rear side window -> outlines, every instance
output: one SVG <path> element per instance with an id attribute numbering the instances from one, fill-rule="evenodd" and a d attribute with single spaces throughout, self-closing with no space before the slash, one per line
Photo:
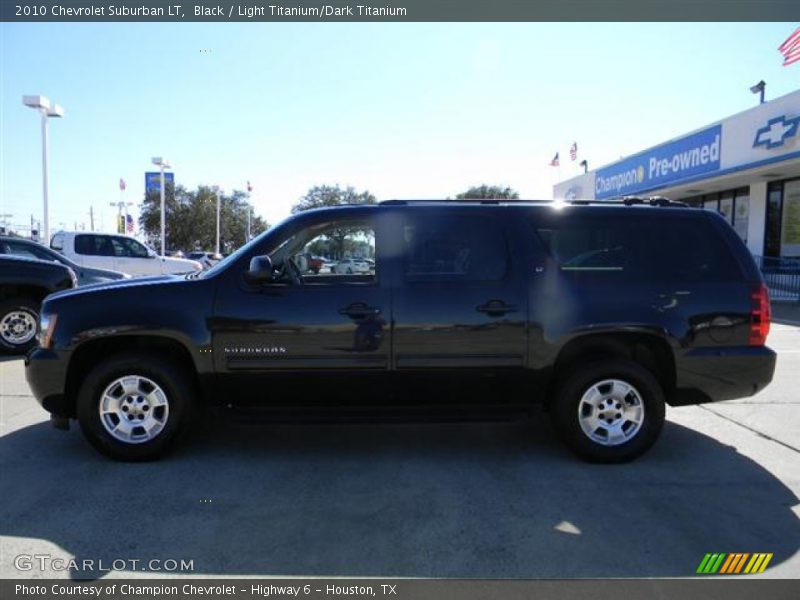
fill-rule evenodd
<path id="1" fill-rule="evenodd" d="M 104 256 L 114 256 L 114 250 L 109 236 L 83 234 L 75 236 L 75 252 L 81 255 Z"/>
<path id="2" fill-rule="evenodd" d="M 573 279 L 590 282 L 716 282 L 733 281 L 741 278 L 741 274 L 725 242 L 705 219 L 674 219 L 653 215 L 653 218 L 627 218 L 612 219 L 605 216 L 593 219 L 580 219 L 564 218 L 550 225 L 536 225 L 537 234 L 562 272 Z"/>
<path id="3" fill-rule="evenodd" d="M 403 228 L 405 281 L 414 282 L 437 281 L 496 281 L 504 278 L 508 265 L 507 246 L 501 225 L 493 219 L 456 215 L 438 215 L 417 219 Z"/>
<path id="4" fill-rule="evenodd" d="M 8 241 L 6 244 L 6 253 L 9 254 L 44 260 L 53 260 L 46 250 L 38 248 L 32 244 L 29 244 L 12 241 Z"/>

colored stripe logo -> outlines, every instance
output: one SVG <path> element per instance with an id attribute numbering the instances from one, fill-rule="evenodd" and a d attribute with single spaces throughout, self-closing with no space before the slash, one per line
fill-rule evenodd
<path id="1" fill-rule="evenodd" d="M 773 553 L 706 553 L 696 571 L 697 574 L 751 574 L 764 572 L 773 557 Z"/>

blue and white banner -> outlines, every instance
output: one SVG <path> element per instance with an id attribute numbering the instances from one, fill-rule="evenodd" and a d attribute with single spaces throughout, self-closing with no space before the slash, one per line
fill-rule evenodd
<path id="1" fill-rule="evenodd" d="M 161 188 L 161 172 L 145 172 L 145 192 L 160 192 Z M 174 172 L 165 172 L 164 175 L 165 184 L 174 184 Z"/>
<path id="2" fill-rule="evenodd" d="M 719 170 L 722 130 L 721 124 L 627 158 L 597 171 L 595 181 L 595 198 L 604 199 L 623 196 L 661 187 L 669 183 L 673 183 L 699 175 Z"/>

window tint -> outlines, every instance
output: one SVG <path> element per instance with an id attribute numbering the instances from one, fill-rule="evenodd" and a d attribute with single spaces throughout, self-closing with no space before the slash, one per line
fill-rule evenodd
<path id="1" fill-rule="evenodd" d="M 111 240 L 114 256 L 118 257 L 141 258 L 147 258 L 148 254 L 146 247 L 134 240 L 129 238 L 119 237 L 113 237 Z"/>
<path id="2" fill-rule="evenodd" d="M 289 256 L 304 284 L 320 285 L 329 284 L 365 284 L 374 283 L 376 279 L 376 237 L 373 224 L 368 221 L 343 220 L 316 224 L 295 233 L 279 244 L 278 248 L 271 253 L 273 263 L 282 275 L 278 282 L 285 283 L 292 281 L 283 268 L 285 261 Z"/>
<path id="3" fill-rule="evenodd" d="M 616 219 L 599 218 L 586 220 L 571 219 L 549 226 L 537 226 L 537 233 L 562 273 L 579 281 L 640 282 L 715 282 L 736 280 L 740 275 L 739 270 L 725 243 L 710 223 L 700 219 L 676 219 L 670 218 L 642 219 L 628 218 Z"/>
<path id="4" fill-rule="evenodd" d="M 76 236 L 75 241 L 75 253 L 83 255 L 106 256 L 114 256 L 114 251 L 110 236 L 81 234 Z"/>
<path id="5" fill-rule="evenodd" d="M 404 227 L 404 268 L 406 281 L 491 281 L 503 279 L 507 269 L 507 252 L 505 239 L 500 224 L 492 219 L 456 215 L 420 218 Z"/>
<path id="6" fill-rule="evenodd" d="M 32 244 L 21 243 L 13 241 L 8 241 L 6 244 L 6 253 L 21 256 L 36 258 L 42 260 L 55 260 L 46 250 L 37 247 Z"/>

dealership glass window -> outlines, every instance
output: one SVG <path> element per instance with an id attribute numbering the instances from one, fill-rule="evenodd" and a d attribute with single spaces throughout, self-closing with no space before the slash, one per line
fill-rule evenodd
<path id="1" fill-rule="evenodd" d="M 703 208 L 710 211 L 717 212 L 719 209 L 718 194 L 708 194 L 703 197 Z"/>
<path id="2" fill-rule="evenodd" d="M 749 188 L 745 187 L 735 191 L 735 200 L 733 212 L 733 226 L 740 238 L 746 243 L 749 223 L 749 211 L 750 205 Z"/>
<path id="3" fill-rule="evenodd" d="M 800 180 L 783 181 L 782 198 L 781 246 L 779 254 L 783 257 L 796 257 L 800 256 Z"/>
<path id="4" fill-rule="evenodd" d="M 782 182 L 768 184 L 766 215 L 764 255 L 770 257 L 778 257 L 781 253 L 780 243 L 781 237 L 781 223 L 783 191 L 783 186 Z"/>
<path id="5" fill-rule="evenodd" d="M 733 210 L 734 196 L 733 191 L 727 191 L 720 194 L 719 211 L 729 224 L 732 224 L 733 220 Z"/>

